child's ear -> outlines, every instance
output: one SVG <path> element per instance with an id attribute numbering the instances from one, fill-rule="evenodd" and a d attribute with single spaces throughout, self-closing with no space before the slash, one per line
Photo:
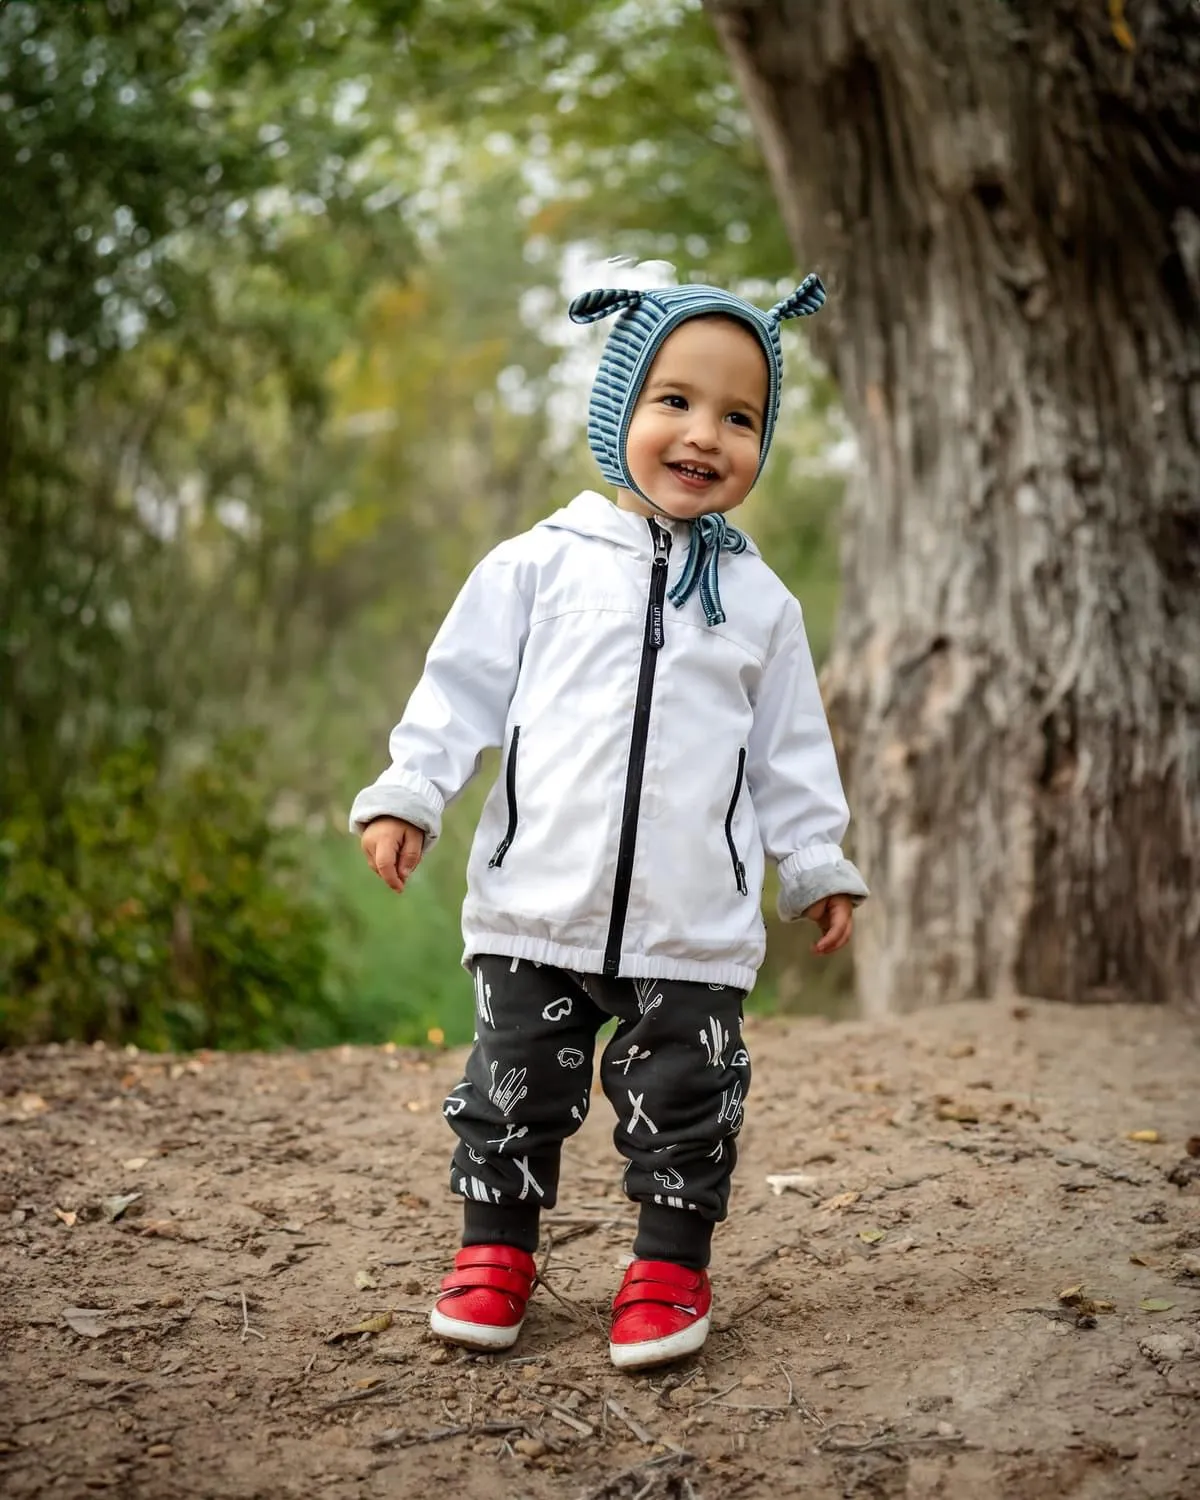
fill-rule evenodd
<path id="1" fill-rule="evenodd" d="M 570 319 L 578 324 L 590 324 L 625 308 L 637 306 L 641 299 L 642 293 L 633 289 L 595 289 L 580 294 L 571 301 L 568 311 Z"/>
<path id="2" fill-rule="evenodd" d="M 778 322 L 797 317 L 812 315 L 822 307 L 827 299 L 825 289 L 819 277 L 814 273 L 809 273 L 796 290 L 773 307 L 768 315 L 771 320 Z"/>

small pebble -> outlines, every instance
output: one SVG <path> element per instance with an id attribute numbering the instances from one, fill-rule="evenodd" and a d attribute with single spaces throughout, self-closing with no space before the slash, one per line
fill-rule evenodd
<path id="1" fill-rule="evenodd" d="M 161 1308 L 172 1308 L 180 1306 L 183 1302 L 183 1298 L 180 1294 L 173 1292 L 168 1292 L 159 1298 L 157 1305 Z"/>
<path id="2" fill-rule="evenodd" d="M 547 1446 L 542 1440 L 531 1438 L 519 1438 L 512 1443 L 513 1450 L 531 1459 L 542 1457 L 547 1451 Z"/>
<path id="3" fill-rule="evenodd" d="M 148 1456 L 155 1458 L 170 1457 L 173 1453 L 173 1449 L 170 1443 L 157 1443 L 151 1445 L 147 1450 Z"/>
<path id="4" fill-rule="evenodd" d="M 429 1357 L 430 1363 L 436 1365 L 444 1365 L 450 1362 L 452 1357 L 450 1351 L 444 1347 L 438 1347 L 433 1350 Z"/>

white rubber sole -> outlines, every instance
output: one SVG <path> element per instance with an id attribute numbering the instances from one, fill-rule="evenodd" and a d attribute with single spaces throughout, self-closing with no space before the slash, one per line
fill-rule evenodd
<path id="1" fill-rule="evenodd" d="M 448 1317 L 435 1306 L 430 1312 L 430 1327 L 433 1333 L 444 1340 L 469 1348 L 487 1351 L 507 1349 L 515 1344 L 524 1322 L 508 1327 L 477 1324 Z"/>
<path id="2" fill-rule="evenodd" d="M 694 1323 L 665 1338 L 630 1344 L 609 1343 L 609 1351 L 612 1364 L 620 1370 L 638 1370 L 668 1363 L 698 1351 L 705 1344 L 710 1328 L 710 1316 L 706 1315 Z"/>

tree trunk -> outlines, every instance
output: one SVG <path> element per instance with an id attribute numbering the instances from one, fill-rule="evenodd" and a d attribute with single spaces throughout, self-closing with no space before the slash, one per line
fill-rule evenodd
<path id="1" fill-rule="evenodd" d="M 1187 0 L 838 0 L 707 0 L 759 133 L 798 262 L 827 276 L 831 302 L 817 329 L 859 436 L 864 469 L 846 503 L 845 594 L 827 683 L 855 818 L 855 853 L 877 896 L 860 925 L 859 990 L 867 1014 L 967 996 L 1022 992 L 1053 998 L 1200 1001 L 1200 129 L 1200 7 Z"/>

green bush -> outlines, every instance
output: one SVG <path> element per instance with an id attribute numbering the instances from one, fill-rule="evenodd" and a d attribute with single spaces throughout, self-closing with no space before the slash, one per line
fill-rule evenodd
<path id="1" fill-rule="evenodd" d="M 149 1048 L 250 1047 L 302 1041 L 332 1013 L 327 914 L 309 895 L 296 839 L 272 826 L 254 771 L 255 744 L 242 742 L 223 746 L 199 766 L 165 779 L 146 748 L 126 751 L 107 760 L 90 780 L 69 791 L 51 825 L 30 808 L 0 821 L 0 1045 L 70 1039 L 132 1042 Z"/>

